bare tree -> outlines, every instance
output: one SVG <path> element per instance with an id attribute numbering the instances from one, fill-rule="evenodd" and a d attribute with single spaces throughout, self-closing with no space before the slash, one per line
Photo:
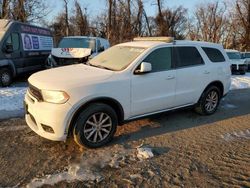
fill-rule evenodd
<path id="1" fill-rule="evenodd" d="M 62 0 L 64 1 L 65 15 L 65 24 L 66 36 L 69 36 L 69 25 L 68 10 L 68 6 L 69 0 Z"/>
<path id="2" fill-rule="evenodd" d="M 197 40 L 201 40 L 213 42 L 217 43 L 221 42 L 221 40 L 227 28 L 226 21 L 227 23 L 226 14 L 226 5 L 220 6 L 218 1 L 214 3 L 211 3 L 203 4 L 197 7 L 194 14 L 195 16 L 195 21 L 194 23 L 189 25 L 189 37 Z"/>
<path id="3" fill-rule="evenodd" d="M 1 6 L 1 18 L 4 19 L 8 18 L 10 16 L 9 12 L 10 0 L 2 0 L 1 4 L 0 2 Z"/>
<path id="4" fill-rule="evenodd" d="M 186 30 L 186 26 L 187 18 L 186 19 L 187 10 L 185 9 L 181 6 L 178 7 L 174 9 L 170 9 L 168 8 L 163 11 L 162 10 L 161 16 L 159 13 L 155 19 L 155 21 L 158 27 L 158 30 L 157 35 L 164 36 L 170 36 L 180 39 L 184 38 L 184 31 Z"/>
<path id="5" fill-rule="evenodd" d="M 85 13 L 83 13 L 83 11 L 78 1 L 75 1 L 75 15 L 73 19 L 73 24 L 76 29 L 75 34 L 80 35 L 88 35 L 89 33 L 89 28 L 86 12 L 87 9 L 85 7 Z"/>
<path id="6" fill-rule="evenodd" d="M 242 44 L 241 48 L 243 49 L 241 50 L 250 50 L 250 0 L 237 0 L 236 3 L 235 7 L 236 21 L 235 19 L 237 26 L 238 24 L 238 30 L 237 30 L 240 36 L 240 43 Z"/>
<path id="7" fill-rule="evenodd" d="M 157 19 L 156 17 L 158 28 L 159 26 L 158 33 L 159 35 L 163 36 L 165 34 L 164 21 L 163 15 L 162 12 L 162 2 L 161 0 L 157 0 L 158 12 Z"/>

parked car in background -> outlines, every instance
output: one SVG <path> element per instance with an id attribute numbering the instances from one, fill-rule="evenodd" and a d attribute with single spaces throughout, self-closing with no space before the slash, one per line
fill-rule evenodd
<path id="1" fill-rule="evenodd" d="M 241 56 L 243 60 L 244 58 L 248 67 L 248 71 L 250 71 L 250 52 L 241 52 Z"/>
<path id="2" fill-rule="evenodd" d="M 108 48 L 109 48 L 110 44 L 109 44 L 108 40 L 101 38 L 97 37 L 79 36 L 72 36 L 68 37 L 63 37 L 59 43 L 57 48 L 53 48 L 50 55 L 49 56 L 47 62 L 47 68 L 62 66 L 66 65 L 82 63 L 86 63 L 90 57 L 91 58 L 92 58 L 101 52 L 102 52 Z"/>
<path id="3" fill-rule="evenodd" d="M 228 56 L 231 61 L 231 68 L 232 74 L 239 73 L 243 75 L 246 73 L 247 69 L 247 67 L 246 60 L 241 58 L 241 53 L 239 51 L 230 49 L 226 49 L 226 52 Z"/>
<path id="4" fill-rule="evenodd" d="M 12 79 L 16 76 L 20 74 L 25 73 L 36 71 L 44 68 L 45 62 L 53 46 L 53 41 L 51 31 L 47 29 L 15 21 L 0 19 L 0 81 L 0 86 L 8 86 L 12 83 Z"/>
<path id="5" fill-rule="evenodd" d="M 80 145 L 94 148 L 99 147 L 109 142 L 113 137 L 116 131 L 117 125 L 121 125 L 124 121 L 128 121 L 154 114 L 190 106 L 194 107 L 197 112 L 203 115 L 208 115 L 213 114 L 216 110 L 222 97 L 228 93 L 231 82 L 231 72 L 229 63 L 229 59 L 221 45 L 212 43 L 189 41 L 176 41 L 169 37 L 157 38 L 139 38 L 134 41 L 121 44 L 112 47 L 90 60 L 87 65 L 81 64 L 62 67 L 39 72 L 34 74 L 28 79 L 29 83 L 29 88 L 25 97 L 26 114 L 25 116 L 28 126 L 39 135 L 48 139 L 61 141 L 66 139 L 68 135 L 73 134 L 75 141 Z"/>

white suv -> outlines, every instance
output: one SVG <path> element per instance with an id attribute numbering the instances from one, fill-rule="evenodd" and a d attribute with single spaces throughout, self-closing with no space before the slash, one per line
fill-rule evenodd
<path id="1" fill-rule="evenodd" d="M 176 41 L 169 38 L 140 38 L 135 41 L 121 44 L 112 47 L 102 53 L 89 61 L 87 65 L 83 64 L 74 65 L 47 70 L 33 74 L 29 79 L 29 88 L 25 97 L 26 115 L 26 121 L 30 128 L 41 136 L 48 139 L 60 141 L 65 140 L 70 133 L 72 133 L 76 142 L 80 145 L 94 148 L 102 146 L 111 140 L 115 133 L 117 125 L 121 125 L 125 121 L 175 109 L 190 106 L 194 106 L 197 112 L 201 114 L 208 115 L 213 114 L 216 110 L 222 97 L 228 93 L 230 86 L 230 80 L 231 74 L 229 60 L 221 45 L 211 43 L 187 41 Z"/>

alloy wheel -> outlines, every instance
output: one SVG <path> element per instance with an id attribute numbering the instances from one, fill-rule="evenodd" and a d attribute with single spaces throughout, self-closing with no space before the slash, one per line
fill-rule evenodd
<path id="1" fill-rule="evenodd" d="M 111 118 L 108 114 L 101 112 L 102 113 L 97 113 L 93 114 L 89 117 L 85 123 L 84 130 L 84 135 L 87 140 L 93 143 L 101 142 L 102 141 L 111 133 L 112 127 L 112 122 Z"/>
<path id="2" fill-rule="evenodd" d="M 210 112 L 214 111 L 214 110 L 217 106 L 218 105 L 219 97 L 217 92 L 213 90 L 214 91 L 209 92 L 206 98 L 205 103 L 205 107 L 206 111 Z"/>

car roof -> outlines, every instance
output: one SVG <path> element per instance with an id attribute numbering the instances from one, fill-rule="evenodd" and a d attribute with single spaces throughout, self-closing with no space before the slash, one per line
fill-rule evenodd
<path id="1" fill-rule="evenodd" d="M 164 45 L 173 45 L 171 44 L 180 45 L 189 45 L 194 46 L 211 47 L 218 47 L 216 48 L 223 46 L 220 44 L 213 43 L 201 41 L 179 40 L 175 40 L 174 42 L 170 42 L 154 41 L 135 41 L 129 42 L 118 44 L 118 46 L 125 46 L 138 47 L 149 48 Z"/>

